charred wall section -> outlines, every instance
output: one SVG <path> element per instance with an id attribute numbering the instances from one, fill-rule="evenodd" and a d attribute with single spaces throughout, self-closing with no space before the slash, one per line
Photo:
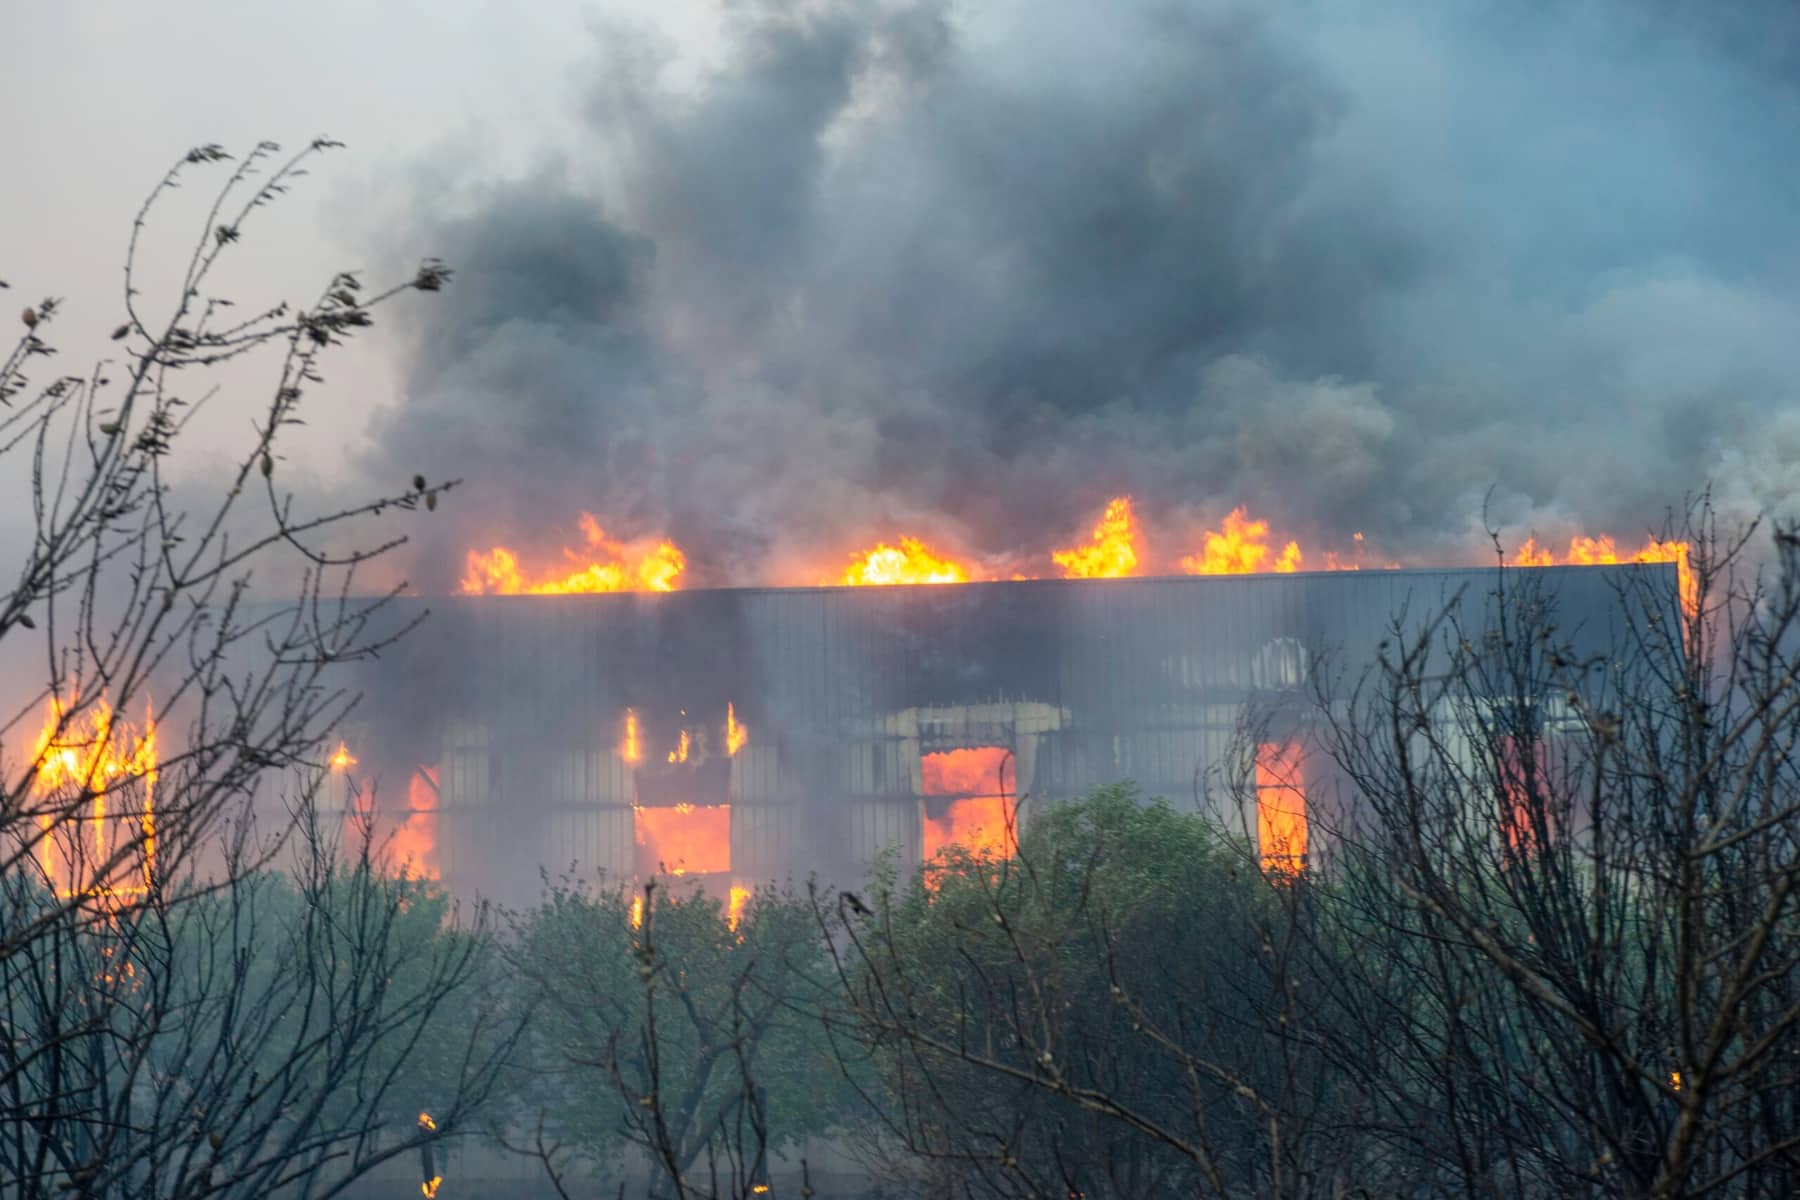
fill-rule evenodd
<path id="1" fill-rule="evenodd" d="M 1399 620 L 1410 628 L 1458 600 L 1471 629 L 1484 620 L 1500 576 L 1493 570 L 1363 572 L 1071 582 L 1041 581 L 902 588 L 740 590 L 560 597 L 493 597 L 403 602 L 396 621 L 431 608 L 430 619 L 370 671 L 352 742 L 364 766 L 392 781 L 427 765 L 435 774 L 435 868 L 452 887 L 516 901 L 535 893 L 540 867 L 620 878 L 645 869 L 642 825 L 634 806 L 729 807 L 729 875 L 746 884 L 787 877 L 856 878 L 883 847 L 913 861 L 950 801 L 929 795 L 924 758 L 990 746 L 1006 751 L 996 789 L 1046 802 L 1119 779 L 1190 806 L 1238 732 L 1247 705 L 1295 696 L 1321 662 L 1359 671 Z M 1584 653 L 1605 652 L 1621 629 L 1621 590 L 1639 571 L 1675 596 L 1671 564 L 1509 571 L 1557 611 L 1560 630 Z"/>

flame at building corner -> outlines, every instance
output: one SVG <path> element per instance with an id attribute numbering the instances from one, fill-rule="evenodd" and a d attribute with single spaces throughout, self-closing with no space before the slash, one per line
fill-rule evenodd
<path id="1" fill-rule="evenodd" d="M 728 701 L 725 742 L 728 757 L 735 756 L 748 741 L 747 729 L 736 720 L 734 705 Z"/>
<path id="2" fill-rule="evenodd" d="M 1649 563 L 1676 563 L 1678 573 L 1678 588 L 1683 611 L 1690 617 L 1696 615 L 1699 607 L 1698 583 L 1690 564 L 1690 543 L 1677 540 L 1662 541 L 1651 536 L 1637 551 L 1620 551 L 1616 540 L 1607 534 L 1596 537 L 1574 535 L 1561 559 L 1548 547 L 1539 545 L 1535 536 L 1530 537 L 1508 556 L 1510 565 L 1521 567 L 1543 567 L 1559 565 L 1592 565 L 1628 562 Z"/>

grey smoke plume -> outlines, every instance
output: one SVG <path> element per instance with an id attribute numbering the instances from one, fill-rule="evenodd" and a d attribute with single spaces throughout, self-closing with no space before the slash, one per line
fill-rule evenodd
<path id="1" fill-rule="evenodd" d="M 798 563 L 831 565 L 868 538 L 909 532 L 974 555 L 1042 554 L 1083 534 L 1110 495 L 1132 492 L 1153 533 L 1153 568 L 1195 549 L 1189 535 L 1241 503 L 1312 547 L 1345 549 L 1357 529 L 1381 557 L 1470 562 L 1485 494 L 1497 519 L 1555 540 L 1579 529 L 1635 537 L 1700 484 L 1743 511 L 1800 500 L 1800 155 L 1800 10 L 1784 3 L 1163 3 L 846 3 L 731 5 L 723 57 L 695 88 L 666 86 L 658 47 L 610 29 L 597 35 L 573 167 L 506 187 L 451 215 L 418 198 L 459 278 L 419 334 L 406 400 L 380 444 L 404 448 L 372 467 L 406 476 L 421 462 L 471 480 L 426 548 L 420 583 L 450 584 L 464 547 L 495 539 L 548 547 L 570 540 L 584 508 L 621 536 L 670 533 L 690 552 L 692 583 L 792 581 Z"/>

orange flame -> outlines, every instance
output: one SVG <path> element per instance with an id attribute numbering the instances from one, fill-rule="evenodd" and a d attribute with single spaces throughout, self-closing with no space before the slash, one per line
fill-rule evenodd
<path id="1" fill-rule="evenodd" d="M 407 814 L 397 826 L 389 842 L 389 853 L 402 869 L 422 878 L 439 879 L 436 845 L 439 772 L 437 767 L 420 765 L 408 780 Z"/>
<path id="2" fill-rule="evenodd" d="M 667 761 L 671 764 L 684 763 L 688 761 L 690 752 L 690 733 L 684 729 L 680 731 L 678 745 L 667 754 Z"/>
<path id="3" fill-rule="evenodd" d="M 922 774 L 923 794 L 930 796 L 997 795 L 1003 792 L 1002 771 L 1011 752 L 1005 746 L 986 746 L 922 754 Z"/>
<path id="4" fill-rule="evenodd" d="M 1517 737 L 1502 733 L 1494 736 L 1492 749 L 1499 803 L 1498 820 L 1509 860 L 1528 857 L 1537 850 L 1538 835 L 1528 783 L 1531 778 L 1542 780 L 1547 777 L 1549 764 L 1542 743 L 1522 747 Z M 1552 814 L 1546 812 L 1541 814 L 1547 828 Z"/>
<path id="5" fill-rule="evenodd" d="M 634 930 L 642 928 L 644 916 L 644 898 L 642 894 L 634 895 L 631 902 L 629 914 L 630 927 Z"/>
<path id="6" fill-rule="evenodd" d="M 1222 530 L 1206 532 L 1201 554 L 1183 557 L 1179 562 L 1183 571 L 1193 575 L 1258 573 L 1267 572 L 1290 573 L 1300 569 L 1303 557 L 1298 542 L 1288 541 L 1276 557 L 1271 558 L 1272 548 L 1267 542 L 1269 527 L 1267 520 L 1249 520 L 1245 506 L 1232 509 L 1225 519 Z M 1328 565 L 1335 565 L 1335 558 L 1328 560 Z"/>
<path id="7" fill-rule="evenodd" d="M 730 870 L 730 806 L 681 804 L 667 807 L 634 806 L 635 839 L 639 849 L 640 875 L 664 871 L 673 875 L 721 873 Z"/>
<path id="8" fill-rule="evenodd" d="M 1110 501 L 1103 515 L 1091 532 L 1089 544 L 1074 546 L 1053 552 L 1052 559 L 1067 578 L 1118 578 L 1136 575 L 1138 559 L 1135 546 L 1138 530 L 1130 496 L 1119 496 Z"/>
<path id="9" fill-rule="evenodd" d="M 1329 571 L 1353 571 L 1360 570 L 1362 565 L 1362 557 L 1365 547 L 1364 535 L 1360 530 L 1352 534 L 1354 548 L 1352 552 L 1353 561 L 1343 561 L 1335 551 L 1326 551 L 1325 556 L 1325 569 Z"/>
<path id="10" fill-rule="evenodd" d="M 1011 752 L 1004 746 L 986 746 L 923 754 L 921 762 L 923 793 L 928 797 L 954 797 L 937 817 L 928 811 L 923 824 L 923 856 L 928 862 L 950 846 L 957 846 L 977 856 L 1003 857 L 1012 853 L 1016 844 L 1016 830 L 1011 827 L 1009 797 L 1003 792 L 1003 771 Z"/>
<path id="11" fill-rule="evenodd" d="M 1677 564 L 1679 593 L 1684 612 L 1691 616 L 1697 612 L 1699 604 L 1698 584 L 1689 562 L 1690 544 L 1684 541 L 1662 541 L 1651 537 L 1637 551 L 1620 552 L 1614 538 L 1607 535 L 1596 537 L 1577 535 L 1571 538 L 1567 552 L 1561 560 L 1564 565 L 1615 564 L 1625 562 Z M 1530 537 L 1511 555 L 1514 566 L 1539 567 L 1558 565 L 1557 556 L 1549 549 L 1538 545 L 1535 537 Z"/>
<path id="12" fill-rule="evenodd" d="M 641 759 L 638 718 L 634 709 L 626 708 L 624 720 L 624 732 L 620 747 L 620 755 L 628 764 L 637 764 Z"/>
<path id="13" fill-rule="evenodd" d="M 1534 537 L 1528 537 L 1514 554 L 1514 565 L 1524 567 L 1540 567 L 1556 565 L 1556 560 L 1553 552 L 1538 545 Z"/>
<path id="14" fill-rule="evenodd" d="M 735 719 L 734 705 L 728 701 L 725 743 L 728 757 L 733 756 L 748 742 L 747 729 Z"/>
<path id="15" fill-rule="evenodd" d="M 898 548 L 883 542 L 854 557 L 840 581 L 847 586 L 874 586 L 961 583 L 970 581 L 971 569 L 952 560 L 940 557 L 916 538 L 902 536 Z"/>
<path id="16" fill-rule="evenodd" d="M 348 772 L 361 761 L 341 742 L 327 762 L 332 773 L 345 775 L 350 793 L 345 814 L 347 848 L 360 847 L 364 836 L 373 832 L 374 842 L 369 849 L 377 853 L 382 867 L 408 877 L 434 880 L 441 877 L 436 848 L 438 825 L 439 783 L 440 773 L 437 764 L 416 766 L 408 778 L 406 809 L 389 831 L 376 812 L 377 795 L 373 780 L 353 778 Z"/>
<path id="17" fill-rule="evenodd" d="M 729 929 L 736 931 L 751 898 L 751 889 L 735 884 L 729 888 L 729 898 L 727 910 L 727 921 Z"/>
<path id="18" fill-rule="evenodd" d="M 528 570 L 514 550 L 498 545 L 485 552 L 470 550 L 460 589 L 465 594 L 547 594 L 676 590 L 686 566 L 685 554 L 669 540 L 622 542 L 609 538 L 592 514 L 583 512 L 579 521 L 587 546 L 582 552 L 564 548 L 567 566 Z M 1219 529 L 1205 531 L 1200 551 L 1177 559 L 1179 569 L 1188 574 L 1288 573 L 1305 569 L 1358 570 L 1367 565 L 1364 533 L 1353 533 L 1353 551 L 1304 552 L 1296 539 L 1271 540 L 1270 521 L 1250 518 L 1247 507 L 1239 504 L 1228 513 Z M 947 584 L 993 579 L 1030 580 L 1039 576 L 1018 569 L 1024 558 L 1015 554 L 982 563 L 945 556 L 918 537 L 902 536 L 895 545 L 883 540 L 853 556 L 834 582 L 848 586 Z M 1112 498 L 1086 540 L 1050 553 L 1063 578 L 1118 578 L 1141 574 L 1140 524 L 1129 495 Z M 1676 562 L 1680 568 L 1682 604 L 1691 614 L 1697 607 L 1697 586 L 1688 564 L 1689 546 L 1686 542 L 1649 540 L 1637 551 L 1621 551 L 1613 538 L 1575 536 L 1564 556 L 1530 538 L 1510 556 L 1515 566 L 1549 566 L 1562 563 Z M 830 585 L 832 572 L 811 573 L 810 580 Z"/>
<path id="19" fill-rule="evenodd" d="M 923 855 L 928 862 L 952 845 L 979 857 L 1007 857 L 1015 847 L 1015 836 L 1009 828 L 1009 802 L 1005 796 L 969 797 L 950 801 L 939 817 L 926 816 L 923 827 Z"/>
<path id="20" fill-rule="evenodd" d="M 46 877 L 61 896 L 143 894 L 153 881 L 156 849 L 155 790 L 159 766 L 155 716 L 147 714 L 144 733 L 138 736 L 104 698 L 97 699 L 74 716 L 60 698 L 52 697 L 34 748 L 34 792 L 51 803 L 49 810 L 38 813 L 39 860 Z M 109 876 L 115 865 L 110 860 L 131 849 L 131 842 L 110 847 L 108 833 L 136 817 L 136 845 L 141 871 L 142 886 L 126 885 Z M 144 791 L 141 811 L 108 817 L 108 798 L 140 783 Z M 91 795 L 88 818 L 78 818 L 56 798 L 73 793 Z M 80 825 L 86 822 L 92 850 L 83 849 Z"/>
<path id="21" fill-rule="evenodd" d="M 676 589 L 686 563 L 684 553 L 670 541 L 624 543 L 609 538 L 592 514 L 583 512 L 579 522 L 588 546 L 585 555 L 564 547 L 563 553 L 570 566 L 560 573 L 551 567 L 534 578 L 527 578 L 516 552 L 499 545 L 484 553 L 470 549 L 466 557 L 466 571 L 460 587 L 463 594 L 521 594 L 544 595 L 638 591 L 668 592 Z"/>
<path id="22" fill-rule="evenodd" d="M 1304 869 L 1308 832 L 1305 789 L 1300 747 L 1287 743 L 1260 743 L 1255 764 L 1259 845 L 1263 869 L 1273 874 L 1292 875 Z"/>

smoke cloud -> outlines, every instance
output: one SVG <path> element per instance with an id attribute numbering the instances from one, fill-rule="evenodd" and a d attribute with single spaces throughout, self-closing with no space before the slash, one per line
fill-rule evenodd
<path id="1" fill-rule="evenodd" d="M 1311 547 L 1344 549 L 1358 529 L 1383 558 L 1472 562 L 1485 496 L 1493 519 L 1553 540 L 1579 530 L 1635 537 L 1708 482 L 1730 510 L 1791 509 L 1800 498 L 1800 304 L 1799 9 L 1772 3 L 1192 3 L 1035 1 L 958 6 L 924 2 L 729 5 L 720 53 L 697 81 L 672 82 L 667 47 L 617 29 L 598 29 L 577 105 L 585 138 L 563 165 L 453 205 L 430 193 L 412 199 L 459 278 L 416 333 L 403 406 L 379 419 L 369 469 L 404 478 L 420 465 L 470 481 L 432 526 L 416 579 L 449 587 L 469 545 L 574 543 L 582 509 L 623 538 L 668 533 L 690 553 L 690 583 L 785 582 L 872 539 L 906 533 L 998 562 L 1079 539 L 1111 495 L 1129 492 L 1161 542 L 1148 548 L 1158 568 L 1196 547 L 1181 539 L 1240 504 Z"/>

